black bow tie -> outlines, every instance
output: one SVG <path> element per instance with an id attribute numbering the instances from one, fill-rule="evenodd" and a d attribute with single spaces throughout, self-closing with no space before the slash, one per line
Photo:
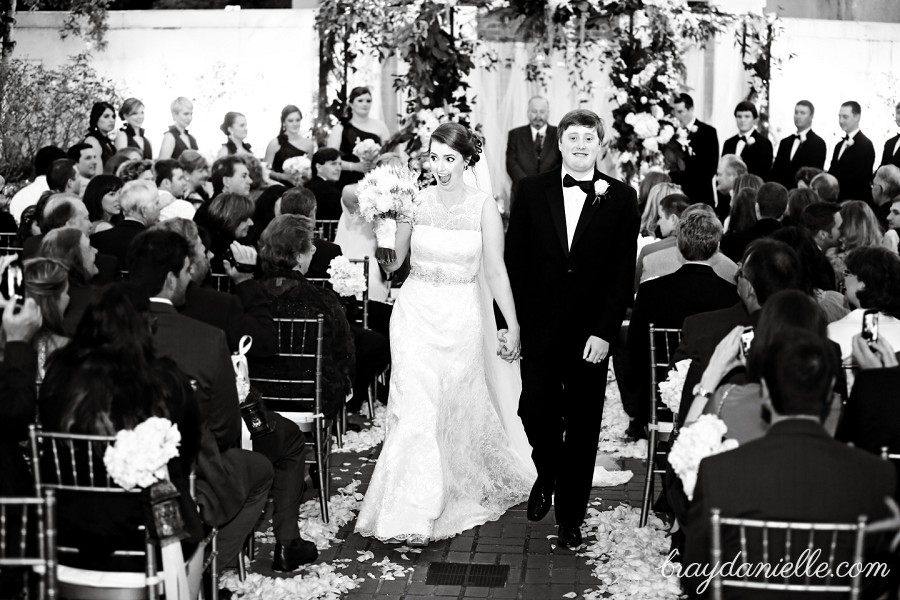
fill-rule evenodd
<path id="1" fill-rule="evenodd" d="M 745 142 L 746 144 L 748 141 L 749 136 L 744 135 L 740 135 L 742 136 L 739 136 L 740 140 Z"/>
<path id="2" fill-rule="evenodd" d="M 564 188 L 577 186 L 585 193 L 589 195 L 593 194 L 593 181 L 590 180 L 582 181 L 575 180 L 571 175 L 566 174 L 563 180 L 563 186 Z"/>
<path id="3" fill-rule="evenodd" d="M 846 135 L 842 138 L 844 142 L 846 142 L 850 139 L 849 135 Z"/>

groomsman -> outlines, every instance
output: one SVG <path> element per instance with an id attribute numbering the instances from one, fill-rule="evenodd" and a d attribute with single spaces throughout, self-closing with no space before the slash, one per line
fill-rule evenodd
<path id="1" fill-rule="evenodd" d="M 549 104 L 545 97 L 535 96 L 529 100 L 527 113 L 529 124 L 509 131 L 506 155 L 506 167 L 512 182 L 511 197 L 518 183 L 523 178 L 557 168 L 563 163 L 557 142 L 557 127 L 548 124 Z"/>
<path id="2" fill-rule="evenodd" d="M 836 145 L 833 153 L 831 165 L 828 172 L 837 178 L 840 185 L 839 201 L 850 199 L 861 200 L 872 203 L 871 186 L 873 169 L 876 156 L 873 144 L 860 130 L 859 125 L 861 110 L 860 104 L 852 100 L 842 104 L 839 113 L 839 124 L 846 136 Z"/>
<path id="3" fill-rule="evenodd" d="M 712 181 L 717 169 L 719 144 L 715 128 L 696 119 L 694 112 L 694 101 L 689 94 L 679 94 L 673 104 L 673 113 L 688 133 L 689 151 L 685 159 L 685 167 L 683 171 L 670 173 L 673 183 L 679 184 L 692 202 L 699 202 L 715 207 L 714 187 Z"/>
<path id="4" fill-rule="evenodd" d="M 748 101 L 739 102 L 734 111 L 735 120 L 739 134 L 726 140 L 723 145 L 722 156 L 733 154 L 737 156 L 746 164 L 748 172 L 761 177 L 764 181 L 768 179 L 771 171 L 773 159 L 773 147 L 769 139 L 757 131 L 758 111 L 755 105 Z"/>
<path id="5" fill-rule="evenodd" d="M 882 158 L 880 165 L 892 165 L 900 167 L 900 132 L 885 142 Z M 899 127 L 900 125 L 900 103 L 898 103 L 895 108 L 895 121 Z"/>
<path id="6" fill-rule="evenodd" d="M 812 103 L 806 100 L 801 100 L 796 104 L 794 112 L 794 122 L 797 132 L 783 139 L 779 146 L 773 166 L 770 180 L 779 183 L 789 190 L 796 187 L 794 176 L 801 167 L 814 167 L 820 169 L 824 169 L 827 150 L 826 142 L 811 129 L 815 109 Z"/>

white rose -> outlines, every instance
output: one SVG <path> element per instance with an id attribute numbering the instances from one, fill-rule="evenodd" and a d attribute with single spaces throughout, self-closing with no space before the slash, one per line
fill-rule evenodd
<path id="1" fill-rule="evenodd" d="M 659 149 L 657 140 L 654 138 L 648 138 L 643 140 L 642 144 L 645 149 L 651 152 L 658 152 Z"/>

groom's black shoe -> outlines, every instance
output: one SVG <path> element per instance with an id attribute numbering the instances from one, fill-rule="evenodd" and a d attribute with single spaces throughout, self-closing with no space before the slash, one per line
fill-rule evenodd
<path id="1" fill-rule="evenodd" d="M 566 548 L 575 549 L 582 545 L 583 541 L 579 526 L 558 525 L 558 544 Z"/>
<path id="2" fill-rule="evenodd" d="M 539 478 L 535 483 L 530 494 L 527 507 L 527 518 L 531 521 L 540 521 L 546 516 L 550 509 L 552 502 L 553 492 L 552 487 L 545 486 Z"/>

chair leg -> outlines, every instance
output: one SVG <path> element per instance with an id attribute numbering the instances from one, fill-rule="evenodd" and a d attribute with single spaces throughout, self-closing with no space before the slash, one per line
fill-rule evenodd
<path id="1" fill-rule="evenodd" d="M 315 439 L 316 464 L 318 469 L 319 489 L 319 495 L 320 505 L 323 522 L 329 523 L 328 506 L 328 493 L 330 488 L 329 484 L 330 473 L 328 467 L 327 455 L 330 449 L 330 426 L 326 426 L 323 435 L 323 422 L 316 422 Z"/>
<path id="2" fill-rule="evenodd" d="M 378 376 L 376 376 L 372 383 L 369 387 L 369 391 L 367 400 L 369 416 L 370 420 L 374 420 L 375 406 L 375 401 L 377 400 L 378 386 Z"/>
<path id="3" fill-rule="evenodd" d="M 212 582 L 210 596 L 212 600 L 218 600 L 218 549 L 217 534 L 212 536 L 212 544 L 210 568 Z"/>
<path id="4" fill-rule="evenodd" d="M 244 555 L 243 551 L 238 553 L 237 559 L 238 561 L 238 572 L 239 580 L 243 583 L 246 579 L 246 568 L 244 562 Z"/>
<path id="5" fill-rule="evenodd" d="M 655 474 L 654 473 L 654 466 L 656 453 L 658 432 L 656 423 L 651 422 L 647 449 L 646 472 L 640 519 L 639 526 L 643 527 L 646 525 L 648 518 Z"/>

